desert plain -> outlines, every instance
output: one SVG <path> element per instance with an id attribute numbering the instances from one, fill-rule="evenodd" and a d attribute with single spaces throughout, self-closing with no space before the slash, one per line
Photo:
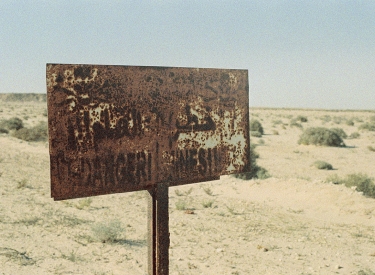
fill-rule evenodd
<path id="1" fill-rule="evenodd" d="M 170 264 L 170 275 L 201 274 L 229 275 L 268 274 L 346 274 L 375 275 L 375 199 L 365 196 L 354 187 L 350 188 L 326 180 L 333 176 L 344 177 L 349 174 L 359 173 L 375 179 L 375 131 L 358 130 L 359 125 L 367 122 L 375 115 L 375 111 L 251 108 L 250 119 L 260 121 L 265 131 L 261 137 L 251 137 L 251 143 L 256 145 L 257 165 L 267 169 L 270 178 L 245 180 L 225 175 L 218 181 L 199 183 L 169 188 Z M 146 191 L 134 192 L 60 201 L 54 201 L 50 194 L 49 149 L 47 141 L 27 141 L 16 138 L 11 132 L 0 134 L 0 275 L 61 274 L 119 274 L 142 275 L 147 274 L 147 212 Z M 27 129 L 47 120 L 47 105 L 44 99 L 25 101 L 10 100 L 5 97 L 0 100 L 0 121 L 16 117 L 22 120 Z M 360 137 L 344 139 L 346 147 L 329 147 L 297 144 L 300 136 L 307 127 L 342 128 L 348 136 L 357 132 Z M 313 164 L 317 159 L 332 164 L 333 170 L 318 169 Z M 295 121 L 299 116 L 307 118 L 307 122 Z"/>

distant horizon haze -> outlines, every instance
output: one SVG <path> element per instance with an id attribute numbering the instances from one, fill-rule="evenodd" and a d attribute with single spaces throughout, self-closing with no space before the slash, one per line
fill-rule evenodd
<path id="1" fill-rule="evenodd" d="M 29 102 L 38 101 L 42 101 L 46 102 L 47 100 L 46 95 L 48 94 L 44 93 L 0 93 L 0 101 L 10 101 L 8 102 L 17 101 Z M 251 112 L 251 109 L 263 109 L 276 110 L 296 110 L 319 111 L 329 111 L 336 112 L 343 111 L 366 112 L 374 112 L 375 114 L 375 109 L 344 109 L 340 108 L 340 109 L 335 108 L 327 109 L 321 108 L 305 107 L 307 108 L 299 107 L 285 107 L 265 106 L 261 106 L 251 105 L 251 103 L 250 102 L 249 107 Z M 44 99 L 41 99 L 37 96 L 42 95 L 43 95 Z M 13 97 L 16 96 L 22 96 L 18 98 Z M 10 99 L 7 97 L 11 97 Z M 36 95 L 36 97 L 33 96 Z M 21 97 L 26 97 L 24 98 Z"/>

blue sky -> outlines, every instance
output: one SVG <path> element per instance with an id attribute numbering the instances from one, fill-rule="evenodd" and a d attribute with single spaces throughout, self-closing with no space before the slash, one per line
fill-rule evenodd
<path id="1" fill-rule="evenodd" d="M 18 1 L 0 0 L 0 93 L 45 93 L 45 63 L 70 63 L 194 67 L 247 69 L 249 73 L 250 95 L 250 106 L 340 109 L 375 109 L 375 1 L 345 0 L 303 1 L 273 1 L 199 0 L 195 1 L 181 0 L 140 0 L 136 1 L 104 0 L 70 0 L 60 1 L 50 0 Z"/>

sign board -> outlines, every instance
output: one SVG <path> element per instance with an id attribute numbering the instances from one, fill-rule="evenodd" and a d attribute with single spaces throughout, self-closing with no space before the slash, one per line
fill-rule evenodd
<path id="1" fill-rule="evenodd" d="M 48 64 L 47 64 L 47 87 L 52 197 L 57 200 L 148 189 L 159 183 L 168 181 L 170 186 L 219 179 L 220 175 L 246 172 L 250 170 L 249 155 L 249 118 L 248 77 L 247 70 L 186 68 L 127 66 Z"/>

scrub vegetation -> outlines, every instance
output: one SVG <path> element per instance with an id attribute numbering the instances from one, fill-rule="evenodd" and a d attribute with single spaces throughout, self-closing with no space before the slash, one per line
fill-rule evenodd
<path id="1" fill-rule="evenodd" d="M 250 150 L 250 158 L 251 172 L 239 174 L 235 174 L 234 177 L 246 180 L 253 179 L 265 179 L 270 177 L 271 176 L 268 171 L 264 168 L 258 165 L 257 164 L 256 159 L 259 158 L 259 154 L 255 151 L 256 145 L 252 144 L 251 143 Z"/>
<path id="2" fill-rule="evenodd" d="M 363 192 L 363 195 L 370 197 L 375 198 L 375 187 L 374 178 L 368 176 L 368 175 L 361 173 L 355 173 L 353 174 L 349 174 L 344 177 L 339 177 L 337 174 L 327 177 L 327 182 L 331 182 L 335 184 L 341 184 L 346 186 L 347 187 L 352 188 L 359 192 Z"/>
<path id="3" fill-rule="evenodd" d="M 326 146 L 341 147 L 345 147 L 345 144 L 343 140 L 336 130 L 333 130 L 321 127 L 314 127 L 310 128 L 307 128 L 302 134 L 297 144 L 310 145 Z"/>
<path id="4" fill-rule="evenodd" d="M 318 160 L 313 163 L 313 166 L 317 168 L 317 169 L 326 170 L 331 170 L 333 169 L 332 165 L 324 161 Z"/>

